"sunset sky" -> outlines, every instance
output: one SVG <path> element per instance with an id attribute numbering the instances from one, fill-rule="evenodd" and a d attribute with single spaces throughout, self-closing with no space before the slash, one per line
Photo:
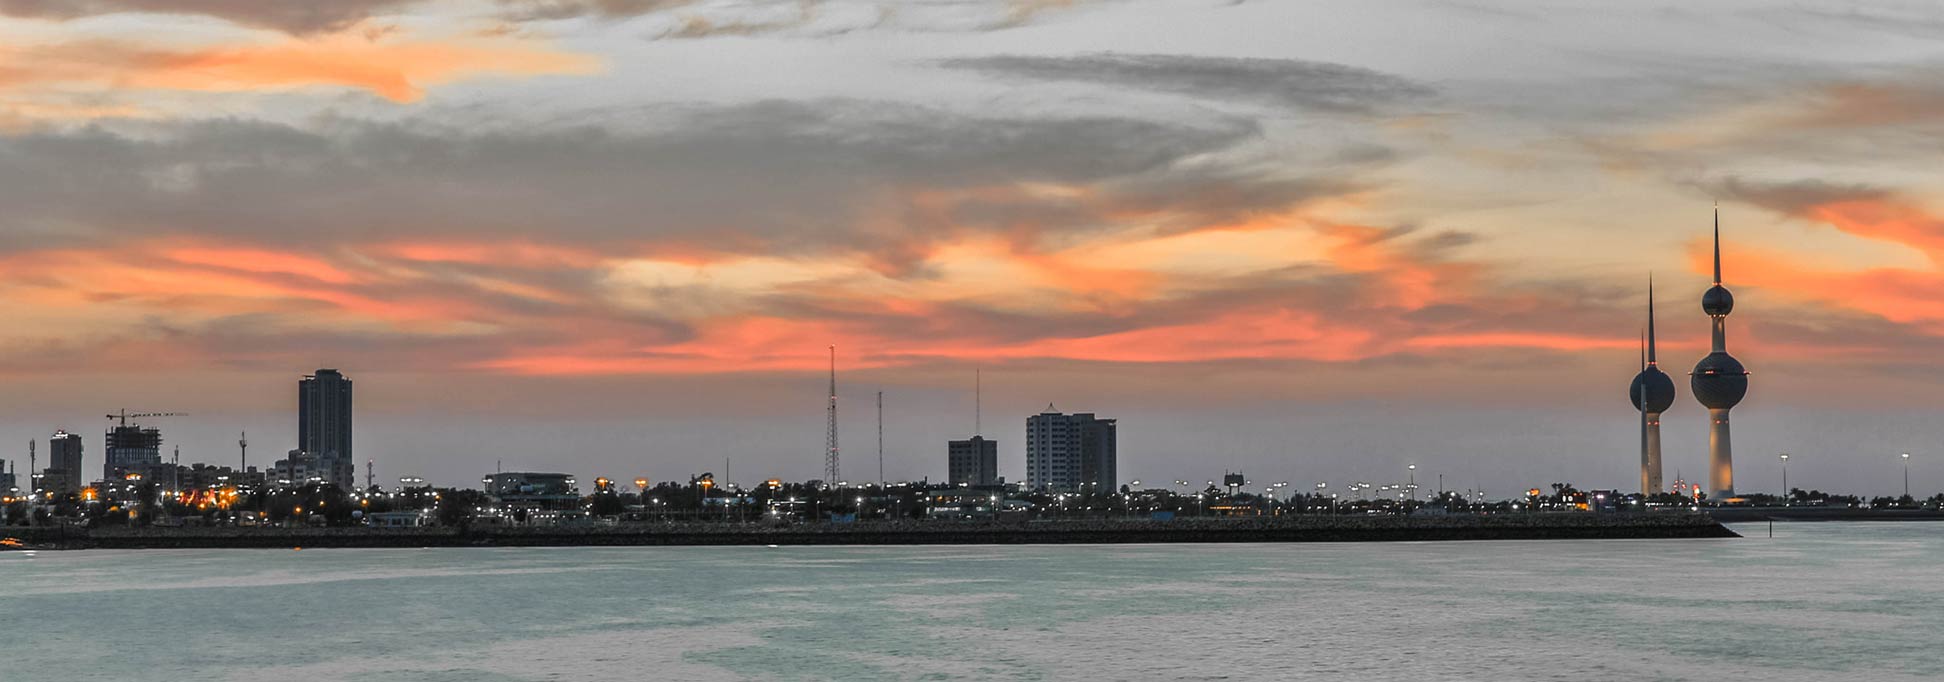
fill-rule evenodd
<path id="1" fill-rule="evenodd" d="M 1683 375 L 1705 353 L 1709 210 L 1720 202 L 1727 282 L 1738 298 L 1728 344 L 1753 372 L 1750 396 L 1734 413 L 1738 487 L 1745 492 L 1779 488 L 1776 452 L 1792 452 L 1791 484 L 1880 495 L 1901 490 L 1899 452 L 1913 452 L 1913 488 L 1944 483 L 1944 11 L 1931 3 L 1328 3 L 1215 0 L 0 0 L 0 439 L 6 460 L 58 427 L 86 434 L 89 473 L 100 469 L 102 414 L 121 408 L 190 412 L 155 423 L 187 461 L 235 462 L 237 432 L 248 430 L 255 464 L 295 447 L 295 379 L 325 366 L 357 381 L 358 450 L 387 482 L 408 474 L 463 485 L 496 466 L 666 481 L 728 466 L 735 481 L 820 476 L 826 346 L 838 346 L 846 478 L 876 478 L 875 392 L 886 393 L 886 477 L 944 479 L 946 439 L 972 435 L 974 368 L 984 372 L 984 433 L 1001 441 L 1001 474 L 1023 478 L 1023 419 L 1048 405 L 1120 418 L 1123 478 L 1207 480 L 1235 468 L 1260 481 L 1396 482 L 1416 462 L 1420 484 L 1503 493 L 1556 481 L 1624 489 L 1637 484 L 1637 420 L 1627 401 L 1651 271 L 1659 285 L 1661 356 L 1681 395 L 1664 421 L 1667 477 L 1705 478 L 1706 424 Z"/>

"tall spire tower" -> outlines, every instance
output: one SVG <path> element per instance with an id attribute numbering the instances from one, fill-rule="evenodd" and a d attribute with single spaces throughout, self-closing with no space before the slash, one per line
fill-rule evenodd
<path id="1" fill-rule="evenodd" d="M 1727 353 L 1725 345 L 1725 319 L 1733 311 L 1733 295 L 1722 285 L 1718 204 L 1714 216 L 1714 285 L 1703 294 L 1702 308 L 1712 321 L 1712 351 L 1695 366 L 1691 374 L 1691 389 L 1698 401 L 1708 408 L 1710 417 L 1710 498 L 1717 500 L 1725 500 L 1734 496 L 1730 426 L 1730 410 L 1744 398 L 1748 388 L 1748 373 L 1740 362 Z"/>
<path id="2" fill-rule="evenodd" d="M 1674 381 L 1657 366 L 1654 314 L 1654 291 L 1652 278 L 1650 274 L 1648 292 L 1647 323 L 1642 342 L 1642 367 L 1630 386 L 1630 397 L 1641 418 L 1641 495 L 1651 496 L 1662 492 L 1662 457 L 1660 427 L 1660 415 L 1674 403 L 1676 392 Z"/>
<path id="3" fill-rule="evenodd" d="M 835 487 L 839 480 L 839 455 L 835 361 L 835 345 L 830 345 L 829 350 L 830 355 L 829 390 L 827 412 L 827 433 L 825 463 L 825 477 L 824 486 Z"/>

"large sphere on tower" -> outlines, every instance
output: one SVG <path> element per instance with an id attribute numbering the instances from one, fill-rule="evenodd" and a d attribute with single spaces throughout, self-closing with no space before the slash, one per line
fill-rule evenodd
<path id="1" fill-rule="evenodd" d="M 1636 410 L 1643 410 L 1652 413 L 1662 413 L 1672 406 L 1676 397 L 1676 387 L 1671 377 L 1657 367 L 1650 366 L 1636 375 L 1629 388 L 1629 398 Z"/>
<path id="2" fill-rule="evenodd" d="M 1725 352 L 1716 351 L 1703 358 L 1695 367 L 1691 375 L 1691 389 L 1697 400 L 1707 407 L 1713 409 L 1732 408 L 1744 398 L 1748 388 L 1748 373 L 1740 362 Z"/>
<path id="3" fill-rule="evenodd" d="M 1734 305 L 1734 299 L 1729 290 L 1717 283 L 1703 294 L 1702 305 L 1705 313 L 1711 316 L 1725 316 L 1732 312 Z"/>

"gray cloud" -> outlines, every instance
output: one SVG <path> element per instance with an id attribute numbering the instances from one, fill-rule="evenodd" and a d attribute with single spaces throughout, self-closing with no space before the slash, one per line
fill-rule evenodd
<path id="1" fill-rule="evenodd" d="M 1272 106 L 1351 114 L 1374 114 L 1430 97 L 1436 92 L 1430 87 L 1407 79 L 1359 67 L 1305 60 L 1112 53 L 1062 57 L 1011 55 L 940 60 L 943 67 L 971 71 L 1001 78 L 1090 83 L 1114 87 L 1140 89 L 1205 98 L 1253 102 Z"/>
<path id="2" fill-rule="evenodd" d="M 345 28 L 375 14 L 421 3 L 425 0 L 0 0 L 0 15 L 18 17 L 62 20 L 119 13 L 151 13 L 211 16 L 249 26 L 268 28 L 299 34 L 321 32 Z"/>
<path id="3" fill-rule="evenodd" d="M 500 18 L 514 22 L 551 21 L 583 18 L 614 21 L 653 16 L 666 16 L 670 22 L 654 38 L 700 38 L 716 36 L 768 34 L 803 29 L 812 34 L 827 35 L 881 27 L 926 31 L 992 31 L 1027 25 L 1045 12 L 1099 0 L 498 0 Z M 243 25 L 302 35 L 339 30 L 388 12 L 428 4 L 432 0 L 0 0 L 0 16 L 60 20 L 126 13 L 144 13 L 207 16 Z"/>
<path id="4" fill-rule="evenodd" d="M 1892 194 L 1886 189 L 1865 185 L 1827 183 L 1820 180 L 1805 180 L 1786 182 L 1759 182 L 1731 176 L 1722 180 L 1702 185 L 1713 195 L 1729 200 L 1743 202 L 1789 216 L 1801 216 L 1808 210 L 1820 205 L 1846 201 L 1884 199 Z"/>
<path id="5" fill-rule="evenodd" d="M 670 21 L 650 36 L 659 39 L 705 38 L 714 36 L 800 33 L 825 36 L 878 28 L 947 32 L 977 32 L 1003 30 L 1031 24 L 1045 13 L 1084 4 L 1098 4 L 1108 0 L 498 0 L 509 21 L 546 21 L 582 18 L 616 21 L 652 16 L 665 17 Z"/>
<path id="6" fill-rule="evenodd" d="M 586 17 L 609 19 L 632 17 L 697 5 L 697 0 L 499 0 L 499 4 L 508 10 L 508 19 L 524 21 L 545 20 L 556 20 Z"/>
<path id="7" fill-rule="evenodd" d="M 335 118 L 305 127 L 232 119 L 176 124 L 135 124 L 0 138 L 0 202 L 13 208 L 0 221 L 0 237 L 19 244 L 57 237 L 86 240 L 134 235 L 213 234 L 271 243 L 329 244 L 395 238 L 515 236 L 573 243 L 675 242 L 698 247 L 805 250 L 881 248 L 884 239 L 921 242 L 955 230 L 988 229 L 1020 234 L 1101 227 L 1119 208 L 1167 208 L 1189 223 L 1281 207 L 1353 189 L 1357 182 L 1332 168 L 1327 179 L 1284 178 L 1243 173 L 1207 158 L 1258 138 L 1253 123 L 1220 119 L 1191 125 L 1109 117 L 1011 118 L 969 116 L 928 108 L 877 102 L 829 101 L 628 111 L 603 124 L 495 130 L 460 129 L 426 122 L 385 123 Z M 1007 190 L 1040 182 L 1089 190 L 1080 198 Z"/>

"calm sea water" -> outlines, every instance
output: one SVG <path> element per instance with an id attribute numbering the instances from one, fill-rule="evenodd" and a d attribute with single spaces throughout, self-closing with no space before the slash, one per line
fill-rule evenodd
<path id="1" fill-rule="evenodd" d="M 1747 540 L 1282 545 L 827 548 L 578 548 L 544 549 L 117 551 L 0 553 L 0 680 L 329 680 L 390 681 L 843 679 L 959 680 L 1184 679 L 1716 679 L 1887 680 L 1944 679 L 1944 524 L 1805 523 L 1739 527 Z"/>

